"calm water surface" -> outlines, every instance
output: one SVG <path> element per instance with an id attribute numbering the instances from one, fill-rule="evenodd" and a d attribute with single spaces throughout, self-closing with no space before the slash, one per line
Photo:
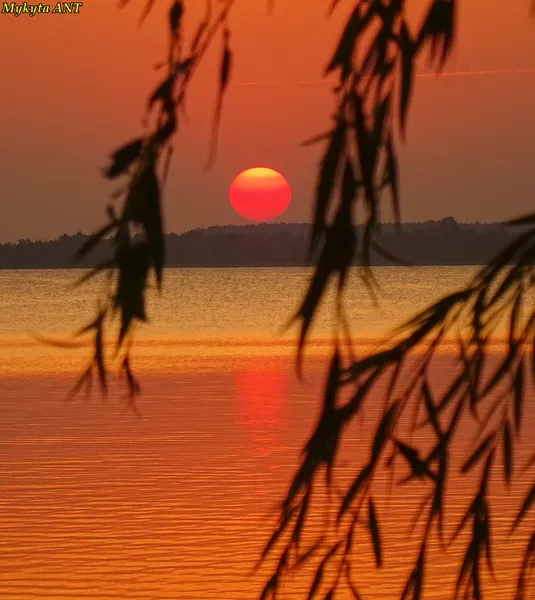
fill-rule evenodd
<path id="1" fill-rule="evenodd" d="M 327 297 L 313 332 L 303 383 L 296 381 L 293 358 L 295 329 L 281 336 L 279 330 L 295 310 L 309 275 L 302 269 L 169 269 L 163 295 L 150 302 L 151 324 L 139 328 L 133 362 L 142 378 L 144 393 L 139 401 L 140 419 L 127 408 L 120 383 L 114 383 L 108 399 L 81 397 L 69 403 L 63 401 L 75 377 L 88 363 L 89 348 L 69 350 L 45 347 L 30 336 L 34 333 L 62 339 L 91 319 L 98 284 L 66 292 L 79 274 L 72 271 L 0 271 L 0 553 L 0 598 L 108 599 L 253 600 L 259 595 L 266 572 L 251 577 L 251 571 L 275 522 L 273 509 L 282 496 L 299 459 L 301 448 L 316 421 L 332 322 L 329 318 L 332 296 Z M 346 293 L 348 312 L 362 350 L 370 349 L 382 335 L 444 293 L 467 283 L 475 268 L 377 268 L 377 275 L 383 290 L 379 307 L 374 306 L 356 277 Z M 390 498 L 380 486 L 376 493 L 385 542 L 386 568 L 376 574 L 367 531 L 359 533 L 355 578 L 364 599 L 386 599 L 398 596 L 413 562 L 415 547 L 400 524 L 417 505 L 423 489 L 410 485 Z M 520 480 L 506 492 L 497 473 L 493 487 L 498 580 L 486 597 L 495 600 L 511 596 L 512 577 L 519 563 L 526 532 L 508 541 L 505 531 L 530 482 Z M 363 418 L 350 432 L 339 461 L 342 480 L 363 464 L 376 412 L 372 398 Z M 453 570 L 464 552 L 465 538 L 439 563 L 438 549 L 432 550 L 427 592 L 433 600 L 453 598 Z M 448 510 L 454 525 L 464 512 L 472 486 L 461 480 L 450 482 Z M 298 577 L 281 598 L 305 599 L 307 580 Z M 446 355 L 434 375 L 439 389 L 451 365 Z M 529 413 L 527 432 L 535 430 Z"/>

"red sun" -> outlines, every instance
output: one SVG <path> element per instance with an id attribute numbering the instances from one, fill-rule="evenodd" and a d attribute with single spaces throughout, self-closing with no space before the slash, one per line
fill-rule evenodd
<path id="1" fill-rule="evenodd" d="M 291 198 L 291 188 L 284 176 L 272 169 L 264 167 L 254 167 L 241 172 L 233 181 L 229 190 L 229 196 L 230 202 L 235 211 L 243 217 L 249 220 L 259 222 L 271 220 L 283 214 L 289 206 Z"/>

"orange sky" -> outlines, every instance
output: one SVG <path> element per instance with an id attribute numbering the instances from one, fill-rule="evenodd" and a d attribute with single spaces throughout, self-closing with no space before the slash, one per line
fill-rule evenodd
<path id="1" fill-rule="evenodd" d="M 24 238 L 52 238 L 64 232 L 87 231 L 102 222 L 104 205 L 114 187 L 98 174 L 111 150 L 139 133 L 145 100 L 159 78 L 152 66 L 165 55 L 166 2 L 161 1 L 140 30 L 136 22 L 143 3 L 135 0 L 121 12 L 112 0 L 86 0 L 79 15 L 0 15 L 0 48 L 2 56 L 2 96 L 0 121 L 2 178 L 0 201 L 0 241 Z M 330 0 L 308 0 L 305 12 L 295 0 L 276 0 L 274 16 L 267 16 L 267 0 L 238 0 L 231 18 L 234 59 L 233 84 L 228 90 L 222 123 L 217 164 L 207 175 L 203 171 L 207 156 L 219 50 L 219 39 L 197 77 L 189 98 L 189 123 L 183 123 L 166 193 L 167 230 L 179 232 L 199 226 L 243 222 L 228 205 L 227 188 L 239 170 L 262 164 L 282 172 L 293 187 L 292 204 L 284 220 L 308 221 L 319 149 L 300 149 L 298 143 L 326 127 L 332 106 L 329 85 L 319 81 L 344 17 L 354 0 L 342 0 L 341 8 L 329 22 L 325 17 Z M 531 209 L 535 187 L 532 176 L 535 151 L 535 73 L 501 73 L 419 80 L 410 118 L 408 143 L 403 151 L 403 217 L 407 220 L 438 218 L 452 214 L 461 221 L 492 221 Z M 447 69 L 453 71 L 535 69 L 535 21 L 528 20 L 528 1 L 468 0 L 461 3 L 458 46 Z M 186 30 L 191 31 L 200 18 L 205 2 L 186 2 Z M 425 0 L 408 1 L 416 18 Z"/>

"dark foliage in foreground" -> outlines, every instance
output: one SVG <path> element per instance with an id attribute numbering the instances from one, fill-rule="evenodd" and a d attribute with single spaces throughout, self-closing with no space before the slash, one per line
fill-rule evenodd
<path id="1" fill-rule="evenodd" d="M 419 513 L 424 525 L 419 552 L 401 595 L 403 600 L 423 598 L 428 553 L 433 532 L 442 540 L 446 500 L 445 489 L 459 423 L 470 414 L 478 421 L 477 440 L 461 471 L 477 479 L 477 489 L 453 538 L 466 527 L 471 533 L 454 591 L 466 598 L 483 598 L 482 577 L 485 562 L 492 567 L 492 524 L 488 485 L 499 452 L 502 456 L 504 480 L 509 484 L 516 470 L 515 452 L 535 374 L 535 314 L 532 301 L 535 249 L 535 214 L 515 222 L 525 229 L 481 271 L 466 289 L 453 292 L 404 325 L 378 352 L 358 360 L 343 355 L 341 341 L 347 331 L 342 299 L 349 266 L 356 260 L 363 268 L 363 281 L 373 294 L 377 291 L 370 266 L 371 251 L 385 255 L 378 233 L 381 201 L 387 191 L 398 222 L 400 207 L 396 142 L 405 133 L 417 59 L 425 58 L 440 72 L 454 45 L 456 0 L 427 0 L 425 16 L 415 29 L 405 19 L 407 0 L 352 0 L 354 6 L 326 68 L 326 75 L 336 74 L 339 82 L 334 92 L 337 106 L 331 129 L 309 143 L 325 142 L 326 149 L 318 171 L 314 218 L 308 255 L 315 258 L 315 272 L 294 320 L 299 321 L 298 369 L 313 317 L 328 284 L 334 279 L 339 289 L 335 309 L 339 320 L 320 419 L 303 452 L 303 460 L 280 507 L 280 523 L 261 557 L 275 556 L 276 565 L 260 597 L 275 599 L 289 572 L 317 559 L 317 570 L 307 597 L 333 600 L 341 584 L 348 585 L 355 599 L 361 598 L 352 577 L 356 528 L 363 526 L 370 534 L 378 568 L 384 566 L 384 543 L 373 485 L 379 471 L 404 461 L 429 494 Z M 164 259 L 161 192 L 189 82 L 214 35 L 221 34 L 222 45 L 219 87 L 209 161 L 213 161 L 224 92 L 230 76 L 231 56 L 227 15 L 235 0 L 219 1 L 216 13 L 208 0 L 206 17 L 186 44 L 180 24 L 184 9 L 181 0 L 171 2 L 168 25 L 170 42 L 165 75 L 150 97 L 147 108 L 154 127 L 149 134 L 132 140 L 114 152 L 105 174 L 111 180 L 123 175 L 128 181 L 116 196 L 122 198 L 122 208 L 108 207 L 108 223 L 79 250 L 79 258 L 112 233 L 112 255 L 87 277 L 105 273 L 107 284 L 94 321 L 79 333 L 93 332 L 94 357 L 79 385 L 96 370 L 104 392 L 107 388 L 107 367 L 102 350 L 103 329 L 110 316 L 119 315 L 118 348 L 132 395 L 139 389 L 130 369 L 131 334 L 134 322 L 146 320 L 144 304 L 149 273 L 162 285 Z M 301 548 L 312 496 L 322 485 L 331 493 L 337 453 L 343 433 L 384 377 L 388 377 L 383 409 L 369 448 L 367 463 L 333 506 L 336 512 L 330 538 L 324 535 L 311 548 Z M 456 337 L 458 348 L 458 366 L 442 394 L 437 394 L 428 376 L 438 349 L 447 335 Z M 400 422 L 412 406 L 413 429 L 428 428 L 435 442 L 425 453 L 400 432 Z M 526 583 L 535 559 L 535 534 L 531 528 L 518 577 L 516 599 L 528 598 Z M 501 318 L 508 319 L 508 339 L 496 367 L 489 362 L 489 345 Z M 535 501 L 535 487 L 533 483 L 510 529 L 514 530 L 529 517 Z M 365 225 L 359 236 L 354 226 L 357 211 Z M 341 401 L 340 394 L 349 388 L 349 400 Z M 406 369 L 413 354 L 416 368 Z M 341 3 L 337 0 L 330 1 L 331 11 Z M 143 18 L 153 4 L 148 0 Z M 334 535 L 336 543 L 325 545 Z"/>

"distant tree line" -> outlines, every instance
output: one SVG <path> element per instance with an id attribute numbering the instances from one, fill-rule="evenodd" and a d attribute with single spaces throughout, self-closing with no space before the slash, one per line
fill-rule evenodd
<path id="1" fill-rule="evenodd" d="M 296 223 L 292 224 L 265 224 L 238 226 L 218 226 L 194 230 L 181 234 L 169 234 L 165 236 L 167 263 L 169 267 L 278 266 L 302 266 L 306 265 L 310 225 Z M 383 253 L 377 248 L 372 248 L 371 259 L 373 266 L 394 264 L 388 255 L 392 255 L 406 263 L 418 265 L 440 265 L 485 264 L 512 241 L 516 233 L 498 224 L 459 224 L 451 217 L 438 221 L 429 221 L 421 223 L 405 223 L 398 228 L 390 224 L 382 225 L 380 236 L 381 246 L 388 253 Z M 111 249 L 111 240 L 95 249 L 79 261 L 74 257 L 80 248 L 90 237 L 79 232 L 73 235 L 63 235 L 52 241 L 37 241 L 25 240 L 0 245 L 0 268 L 6 269 L 43 268 L 92 268 L 105 261 Z"/>

